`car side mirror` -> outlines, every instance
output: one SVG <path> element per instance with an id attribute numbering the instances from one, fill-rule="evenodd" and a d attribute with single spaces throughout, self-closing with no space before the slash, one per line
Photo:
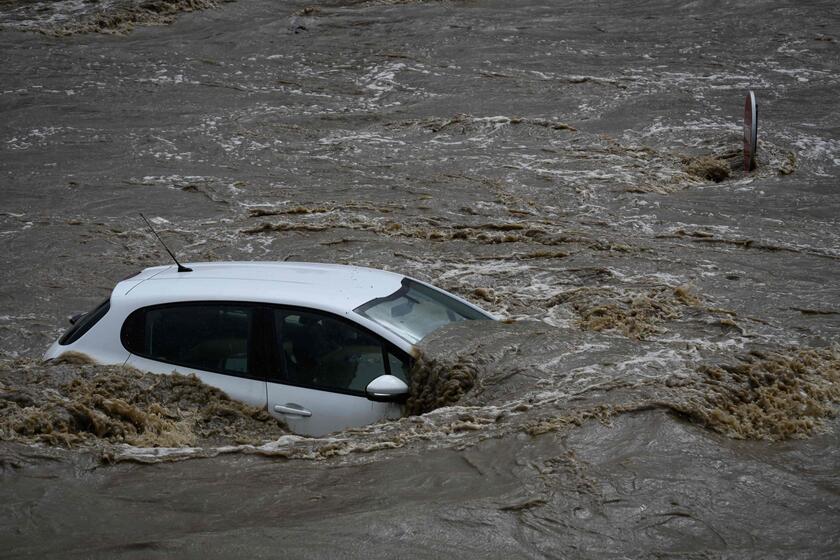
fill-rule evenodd
<path id="1" fill-rule="evenodd" d="M 392 375 L 381 375 L 370 382 L 366 388 L 366 395 L 369 400 L 380 402 L 403 402 L 408 398 L 409 389 L 405 382 L 397 377 Z"/>

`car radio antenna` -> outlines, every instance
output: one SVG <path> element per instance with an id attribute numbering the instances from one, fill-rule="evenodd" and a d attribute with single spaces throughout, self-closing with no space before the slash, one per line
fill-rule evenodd
<path id="1" fill-rule="evenodd" d="M 151 224 L 142 213 L 139 213 L 140 216 L 144 221 L 150 230 L 158 240 L 167 252 L 171 257 L 178 267 L 177 272 L 192 272 L 192 269 L 184 266 L 179 262 L 173 253 L 166 245 L 154 229 Z"/>

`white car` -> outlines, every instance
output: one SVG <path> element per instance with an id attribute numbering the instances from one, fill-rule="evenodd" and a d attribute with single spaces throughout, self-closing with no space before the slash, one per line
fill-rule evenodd
<path id="1" fill-rule="evenodd" d="M 494 319 L 491 315 L 465 300 L 417 280 L 390 272 L 351 266 L 301 263 L 243 262 L 196 263 L 181 271 L 174 265 L 149 268 L 118 283 L 108 299 L 91 312 L 71 319 L 72 327 L 50 347 L 43 358 L 50 360 L 68 351 L 82 352 L 100 363 L 129 365 L 148 372 L 194 374 L 207 384 L 219 388 L 230 397 L 267 410 L 287 423 L 291 432 L 315 436 L 398 417 L 407 396 L 413 345 L 436 328 L 455 321 Z"/>

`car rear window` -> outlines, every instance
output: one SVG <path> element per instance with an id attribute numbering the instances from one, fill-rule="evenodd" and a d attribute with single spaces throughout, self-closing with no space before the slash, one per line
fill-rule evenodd
<path id="1" fill-rule="evenodd" d="M 65 334 L 59 340 L 59 345 L 68 345 L 73 343 L 83 336 L 87 332 L 107 313 L 110 308 L 110 298 L 102 302 L 93 310 L 85 314 L 77 320 Z"/>

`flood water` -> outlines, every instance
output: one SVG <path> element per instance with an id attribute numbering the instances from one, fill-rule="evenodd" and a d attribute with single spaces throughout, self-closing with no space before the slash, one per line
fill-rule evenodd
<path id="1" fill-rule="evenodd" d="M 0 0 L 0 379 L 1 557 L 320 557 L 657 558 L 836 558 L 840 552 L 840 197 L 840 7 L 834 2 L 371 1 L 283 2 L 55 2 Z M 314 440 L 250 427 L 246 437 L 185 439 L 178 446 L 145 447 L 94 437 L 46 440 L 14 428 L 39 399 L 57 399 L 51 380 L 85 366 L 39 364 L 37 360 L 73 314 L 96 306 L 121 277 L 168 260 L 136 215 L 145 213 L 183 261 L 256 260 L 334 262 L 382 268 L 424 279 L 464 297 L 510 321 L 449 327 L 423 341 L 406 418 Z M 745 174 L 741 157 L 744 95 L 754 89 L 760 106 L 758 168 Z"/>

